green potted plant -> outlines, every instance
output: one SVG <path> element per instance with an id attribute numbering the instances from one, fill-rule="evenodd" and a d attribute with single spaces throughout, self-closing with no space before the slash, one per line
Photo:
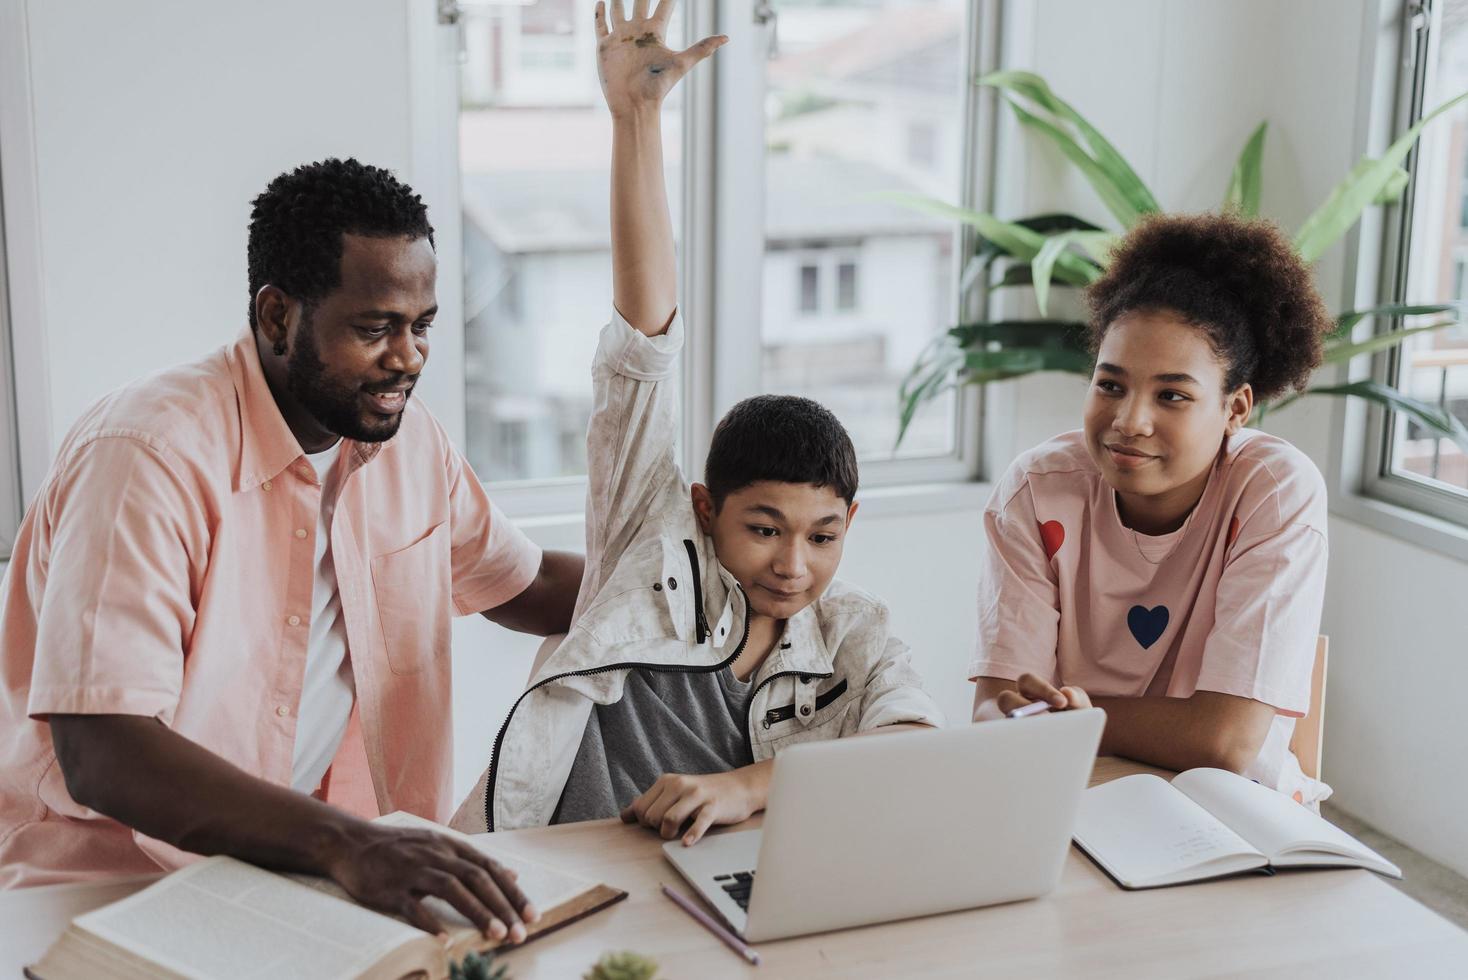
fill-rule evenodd
<path id="1" fill-rule="evenodd" d="M 919 408 L 957 385 L 1001 381 L 1045 370 L 1089 375 L 1092 365 L 1082 320 L 1048 316 L 1053 288 L 1081 288 L 1100 277 L 1119 235 L 1070 214 L 1045 214 L 1009 221 L 919 195 L 894 193 L 882 197 L 975 227 L 976 247 L 964 269 L 962 289 L 1031 287 L 1040 317 L 959 323 L 925 349 L 899 387 L 899 443 Z M 1043 78 L 1028 71 L 1004 71 L 982 77 L 977 83 L 997 89 L 1023 127 L 1046 138 L 1082 174 L 1124 231 L 1161 207 L 1140 178 L 1112 144 L 1074 108 L 1054 94 Z M 1403 163 L 1426 124 L 1468 97 L 1466 92 L 1428 113 L 1379 157 L 1362 159 L 1300 228 L 1293 241 L 1305 261 L 1313 263 L 1359 220 L 1366 207 L 1396 201 L 1410 181 Z M 1389 304 L 1340 314 L 1326 344 L 1325 365 L 1340 365 L 1357 356 L 1390 349 L 1410 337 L 1459 322 L 1458 306 Z M 1414 399 L 1374 380 L 1311 386 L 1303 395 L 1355 396 L 1389 407 L 1435 435 L 1450 438 L 1468 450 L 1468 427 L 1443 408 Z M 1258 215 L 1262 179 L 1261 164 L 1267 123 L 1261 123 L 1245 143 L 1225 193 L 1223 207 L 1251 217 Z M 1375 318 L 1438 317 L 1431 322 L 1356 338 L 1357 328 Z M 1256 404 L 1255 423 L 1302 396 L 1294 393 L 1272 404 Z"/>

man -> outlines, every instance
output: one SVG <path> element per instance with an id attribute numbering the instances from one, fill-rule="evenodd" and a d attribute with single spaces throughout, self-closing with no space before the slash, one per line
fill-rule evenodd
<path id="1" fill-rule="evenodd" d="M 360 901 L 437 930 L 420 898 L 442 896 L 490 935 L 518 940 L 534 914 L 507 873 L 472 849 L 436 835 L 376 827 L 361 818 L 400 809 L 443 821 L 451 810 L 450 615 L 478 612 L 509 628 L 540 634 L 566 631 L 582 573 L 581 556 L 540 552 L 494 508 L 468 465 L 412 392 L 425 363 L 436 305 L 434 240 L 422 200 L 385 171 L 352 161 L 328 160 L 279 176 L 254 203 L 249 232 L 249 326 L 236 342 L 192 364 L 163 372 L 106 396 L 73 427 L 22 525 L 0 600 L 0 887 L 173 867 L 188 852 L 231 855 L 266 866 L 329 875 Z"/>

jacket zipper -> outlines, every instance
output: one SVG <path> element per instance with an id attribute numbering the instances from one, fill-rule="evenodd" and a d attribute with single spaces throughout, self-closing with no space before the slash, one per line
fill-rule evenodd
<path id="1" fill-rule="evenodd" d="M 627 662 L 562 673 L 549 677 L 527 689 L 515 702 L 495 738 L 486 786 L 485 812 L 487 832 L 494 832 L 493 809 L 494 790 L 497 778 L 497 764 L 504 737 L 515 712 L 522 701 L 536 690 L 552 682 L 574 676 L 591 676 L 611 671 L 636 669 L 664 672 L 708 673 L 720 671 L 734 662 L 741 655 L 748 640 L 750 631 L 748 596 L 736 581 L 736 586 L 744 598 L 746 610 L 742 635 L 738 645 L 727 659 L 711 667 L 678 667 L 658 664 Z M 695 549 L 691 541 L 685 540 L 690 556 L 697 610 L 696 620 L 701 624 L 697 643 L 702 644 L 708 632 L 701 601 L 702 593 Z M 748 724 L 746 724 L 746 738 L 748 738 Z"/>
<path id="2" fill-rule="evenodd" d="M 695 612 L 696 639 L 698 644 L 703 644 L 710 632 L 705 613 L 695 543 L 690 539 L 685 539 L 684 543 L 690 560 L 690 566 L 693 570 L 693 588 Z M 746 611 L 746 624 L 748 618 Z"/>
<path id="3" fill-rule="evenodd" d="M 814 711 L 818 712 L 827 707 L 848 690 L 848 681 L 844 679 L 814 699 Z M 796 705 L 793 703 L 767 711 L 764 720 L 765 727 L 796 718 Z"/>
<path id="4" fill-rule="evenodd" d="M 760 690 L 778 678 L 798 675 L 804 677 L 825 679 L 834 675 L 834 671 L 825 673 L 813 673 L 805 671 L 783 671 L 769 676 L 757 686 L 751 694 L 746 709 L 746 721 L 745 728 L 746 748 L 752 760 L 753 757 L 752 710 Z M 779 709 L 772 709 L 767 716 L 774 711 Z"/>

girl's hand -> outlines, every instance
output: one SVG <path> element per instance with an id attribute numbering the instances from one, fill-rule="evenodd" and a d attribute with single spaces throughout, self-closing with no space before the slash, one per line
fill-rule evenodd
<path id="1" fill-rule="evenodd" d="M 611 0 L 611 14 L 609 22 L 606 0 L 595 7 L 595 23 L 598 42 L 598 72 L 606 101 L 614 117 L 631 115 L 643 109 L 657 110 L 668 92 L 687 72 L 728 40 L 724 35 L 707 37 L 682 52 L 675 52 L 664 45 L 667 25 L 677 0 L 662 0 L 652 14 L 648 14 L 649 0 L 632 0 L 631 17 L 624 15 L 623 0 Z"/>
<path id="2" fill-rule="evenodd" d="M 1089 697 L 1081 688 L 1070 686 L 1057 688 L 1044 679 L 1032 673 L 1024 673 L 1017 679 L 1015 689 L 1002 691 L 995 697 L 983 703 L 975 713 L 974 721 L 989 721 L 1007 717 L 1010 712 L 1027 704 L 1038 701 L 1048 702 L 1052 710 L 1074 710 L 1092 707 Z"/>

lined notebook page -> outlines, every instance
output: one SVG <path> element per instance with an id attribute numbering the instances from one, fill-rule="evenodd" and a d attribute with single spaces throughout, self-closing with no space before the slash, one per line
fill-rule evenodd
<path id="1" fill-rule="evenodd" d="M 1155 775 L 1141 774 L 1120 778 L 1088 790 L 1083 794 L 1075 835 L 1076 840 L 1117 878 L 1130 885 L 1152 883 L 1170 876 L 1216 862 L 1227 862 L 1240 870 L 1264 864 L 1263 855 L 1198 804 Z"/>

